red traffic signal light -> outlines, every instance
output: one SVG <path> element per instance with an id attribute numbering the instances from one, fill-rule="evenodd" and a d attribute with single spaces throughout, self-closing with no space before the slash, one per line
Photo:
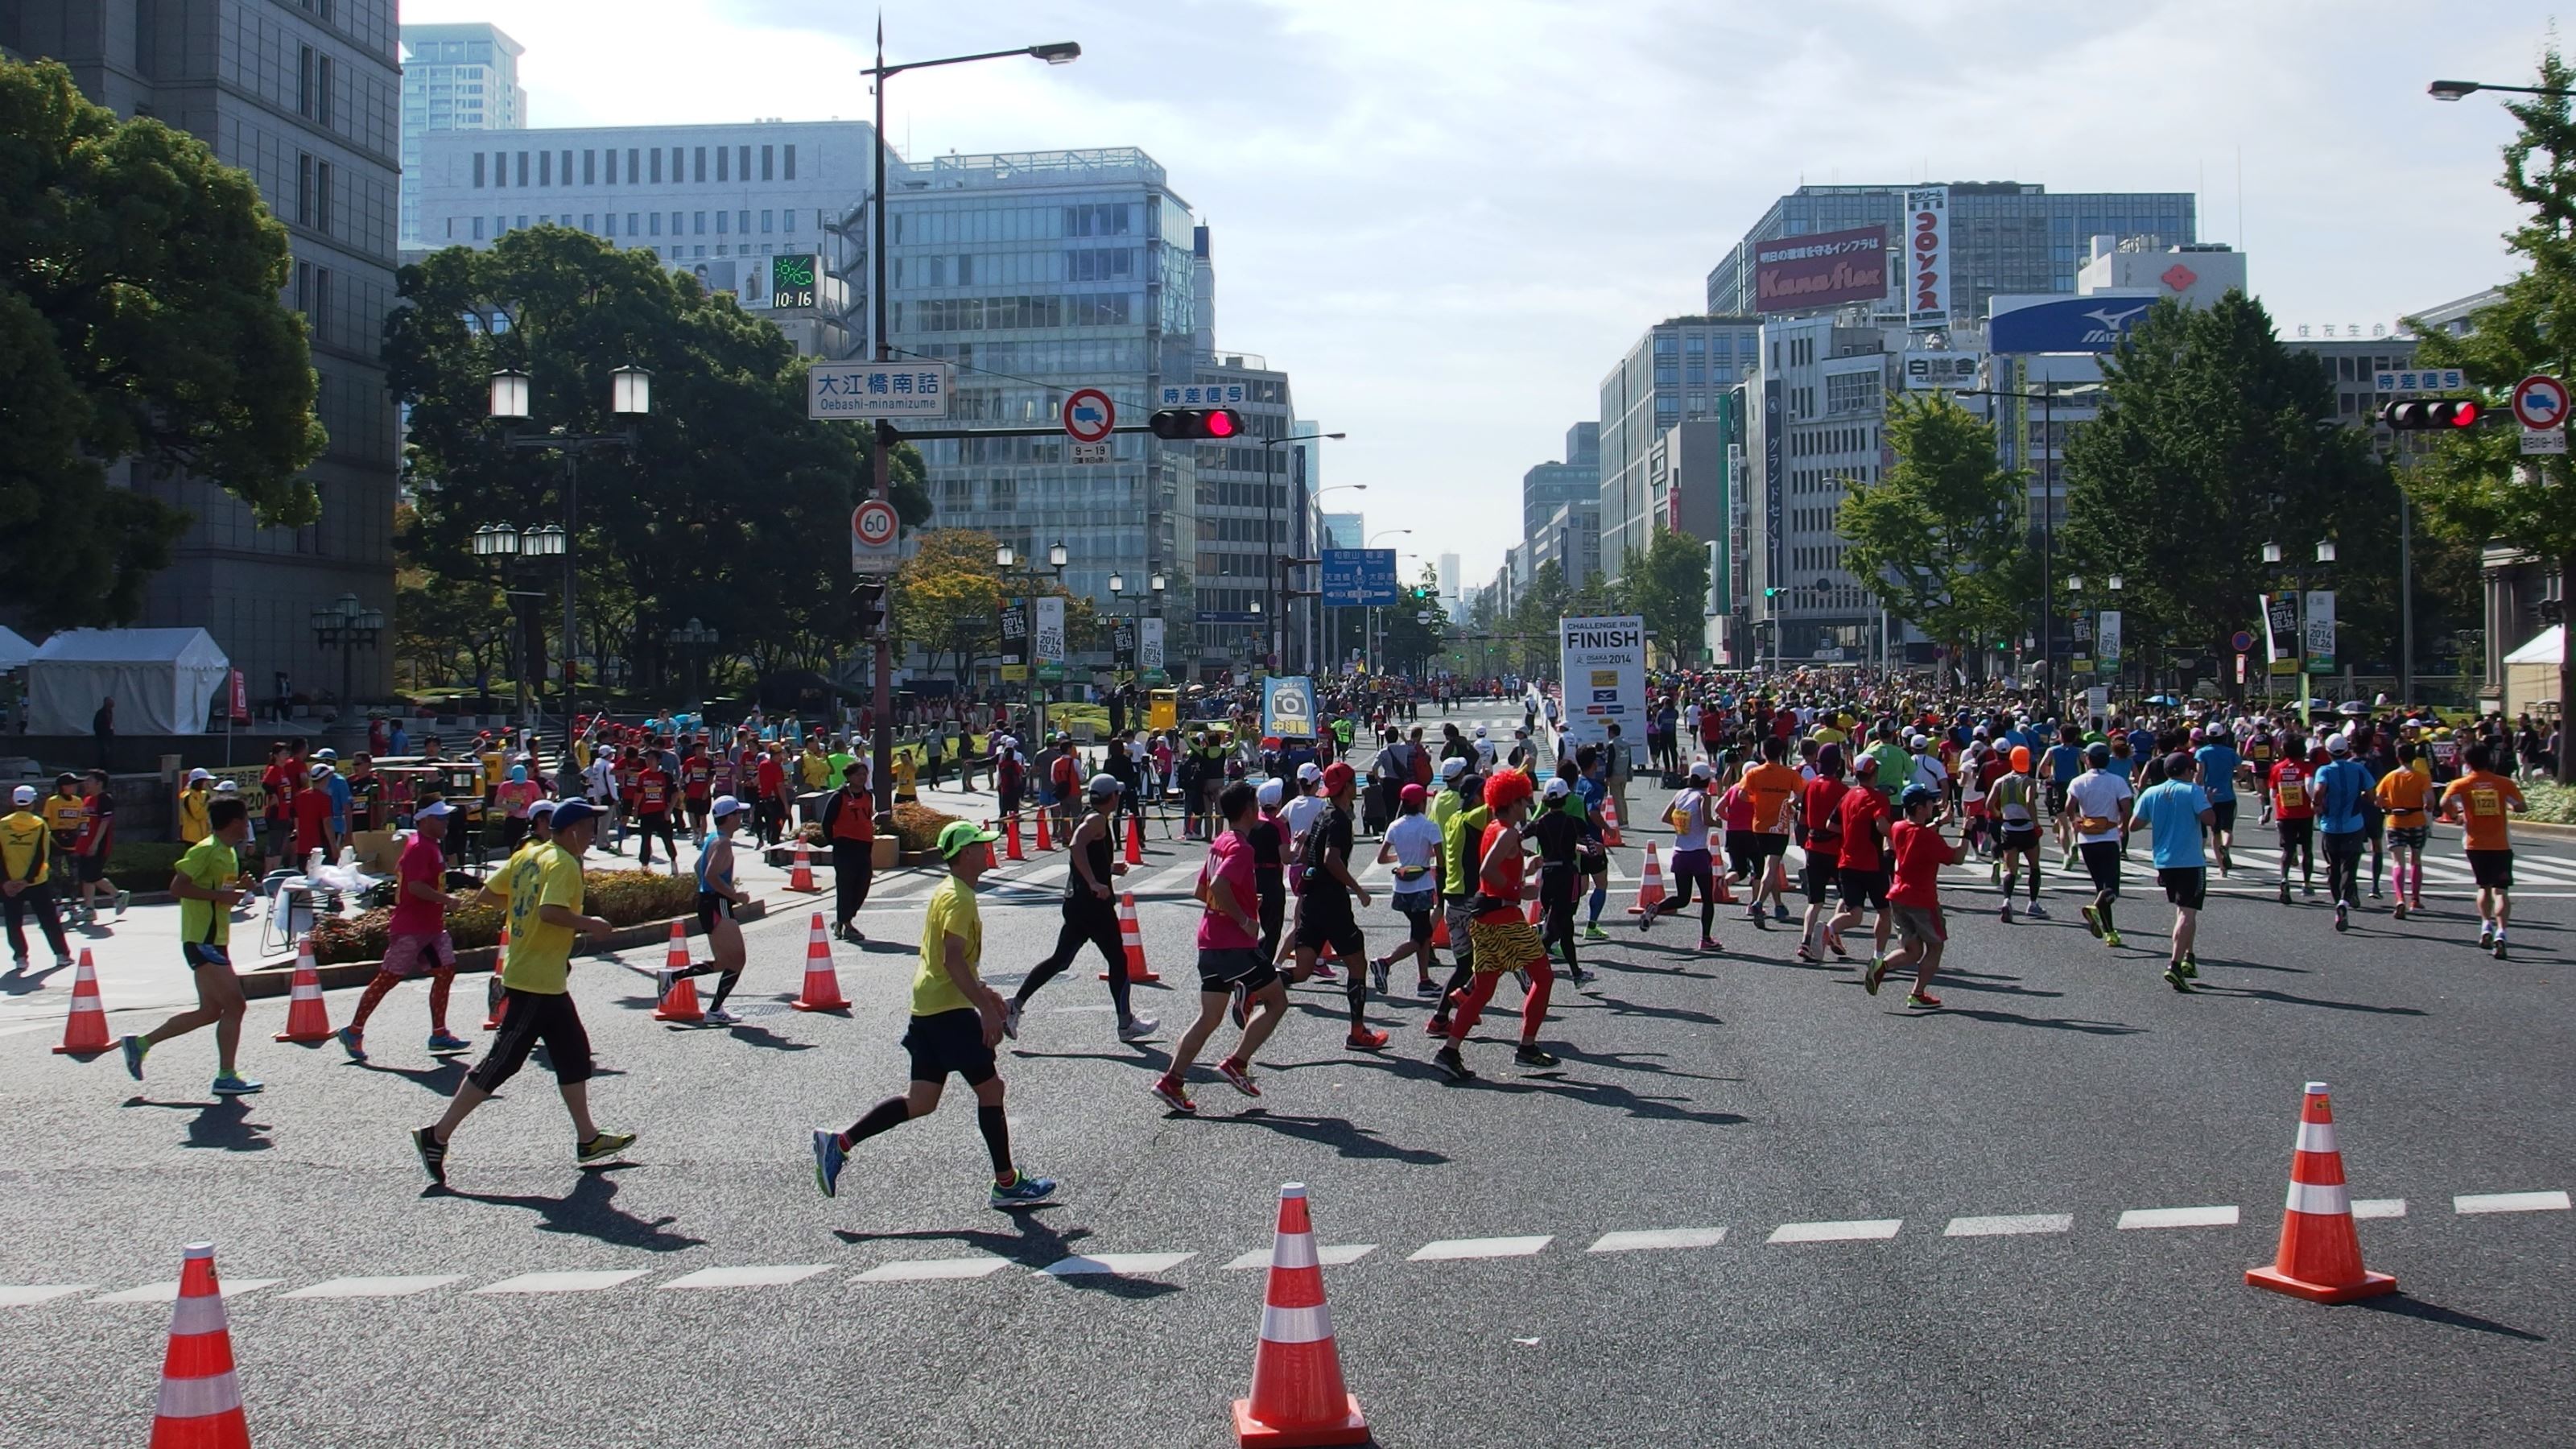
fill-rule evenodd
<path id="1" fill-rule="evenodd" d="M 1245 421 L 1239 412 L 1230 408 L 1166 409 L 1154 412 L 1149 419 L 1150 430 L 1158 437 L 1169 440 L 1204 439 L 1231 439 L 1245 432 Z"/>
<path id="2" fill-rule="evenodd" d="M 2485 410 L 2478 401 L 2465 399 L 2413 400 L 2387 403 L 2379 410 L 2378 422 L 2396 431 L 2412 431 L 2473 428 L 2484 418 Z"/>

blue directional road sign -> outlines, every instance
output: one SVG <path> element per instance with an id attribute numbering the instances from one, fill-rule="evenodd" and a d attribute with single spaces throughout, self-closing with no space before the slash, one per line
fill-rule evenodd
<path id="1" fill-rule="evenodd" d="M 1391 549 L 1324 549 L 1321 554 L 1321 602 L 1327 606 L 1363 606 L 1392 605 L 1398 602 L 1396 551 Z"/>

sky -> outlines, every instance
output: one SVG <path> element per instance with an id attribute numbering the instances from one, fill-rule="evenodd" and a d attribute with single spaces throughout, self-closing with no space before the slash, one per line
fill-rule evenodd
<path id="1" fill-rule="evenodd" d="M 1213 235 L 1219 349 L 1260 354 L 1290 373 L 1300 416 L 1350 437 L 1323 445 L 1322 482 L 1367 485 L 1327 505 L 1359 508 L 1381 547 L 1462 555 L 1465 583 L 1488 581 L 1518 534 L 1520 477 L 1533 464 L 1561 457 L 1566 428 L 1597 416 L 1600 381 L 1653 322 L 1704 310 L 1706 274 L 1775 198 L 1801 185 L 2009 179 L 2062 191 L 2197 191 L 2200 238 L 2247 249 L 2253 287 L 2282 326 L 2384 322 L 2506 279 L 2513 205 L 2494 185 L 2512 121 L 2491 95 L 2438 104 L 2423 89 L 2436 77 L 2526 84 L 2553 31 L 2540 0 L 2137 0 L 2114 6 L 1996 0 L 1133 0 L 989 0 L 888 9 L 888 58 L 899 61 L 1074 39 L 1085 53 L 1068 67 L 1013 60 L 912 73 L 892 83 L 887 135 L 907 155 L 1134 145 L 1153 155 Z M 494 20 L 527 48 L 521 71 L 537 127 L 865 118 L 874 8 L 783 0 L 403 0 L 406 22 Z"/>

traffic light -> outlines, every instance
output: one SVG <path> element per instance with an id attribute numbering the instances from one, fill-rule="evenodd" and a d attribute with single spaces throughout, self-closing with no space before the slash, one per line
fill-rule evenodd
<path id="1" fill-rule="evenodd" d="M 1150 430 L 1159 438 L 1170 440 L 1208 439 L 1229 439 L 1241 436 L 1245 429 L 1244 417 L 1232 408 L 1205 408 L 1201 409 L 1165 409 L 1154 412 L 1149 419 Z"/>
<path id="2" fill-rule="evenodd" d="M 1765 599 L 1778 597 L 1784 592 L 1783 588 L 1776 586 L 1770 586 L 1763 589 Z"/>
<path id="3" fill-rule="evenodd" d="M 860 630 L 864 637 L 873 637 L 885 631 L 888 621 L 888 589 L 884 582 L 876 580 L 863 580 L 854 587 Z"/>
<path id="4" fill-rule="evenodd" d="M 2379 423 L 2396 431 L 2433 431 L 2474 428 L 2485 414 L 2485 406 L 2474 400 L 2460 399 L 2398 401 L 2383 405 L 2378 414 Z"/>

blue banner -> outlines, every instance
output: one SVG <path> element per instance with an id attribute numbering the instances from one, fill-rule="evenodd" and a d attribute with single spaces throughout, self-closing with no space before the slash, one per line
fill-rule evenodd
<path id="1" fill-rule="evenodd" d="M 2002 354 L 2111 352 L 2146 313 L 2155 299 L 2148 297 L 2079 296 L 2020 308 L 1994 316 L 1989 323 L 1989 351 Z"/>
<path id="2" fill-rule="evenodd" d="M 1396 551 L 1391 549 L 1326 549 L 1321 552 L 1321 603 L 1326 606 L 1378 606 L 1398 603 Z"/>
<path id="3" fill-rule="evenodd" d="M 1282 738 L 1313 738 L 1316 732 L 1314 694 L 1310 676 L 1272 676 L 1262 683 L 1262 714 L 1264 735 Z"/>

